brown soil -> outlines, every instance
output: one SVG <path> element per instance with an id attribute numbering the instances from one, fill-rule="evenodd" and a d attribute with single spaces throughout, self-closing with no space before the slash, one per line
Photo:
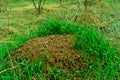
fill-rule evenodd
<path id="1" fill-rule="evenodd" d="M 37 58 L 41 59 L 45 61 L 45 66 L 46 66 L 54 67 L 56 64 L 56 68 L 57 68 L 61 70 L 63 70 L 63 69 L 68 73 L 72 73 L 74 72 L 70 69 L 74 68 L 74 69 L 78 67 L 80 68 L 80 67 L 85 69 L 86 67 L 84 63 L 83 64 L 83 59 L 79 52 L 75 49 L 73 47 L 73 43 L 74 37 L 70 35 L 59 35 L 55 34 L 57 35 L 53 35 L 42 37 L 37 38 L 30 40 L 22 46 L 14 51 L 12 54 L 13 57 L 16 57 L 16 60 L 20 61 L 20 60 L 24 58 L 26 59 L 30 59 L 32 63 L 32 60 L 33 62 L 35 58 Z M 46 70 L 45 73 L 49 73 L 50 72 Z"/>

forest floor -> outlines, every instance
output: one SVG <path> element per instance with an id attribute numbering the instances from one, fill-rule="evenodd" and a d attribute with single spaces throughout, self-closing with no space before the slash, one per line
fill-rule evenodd
<path id="1" fill-rule="evenodd" d="M 31 29 L 33 30 L 37 30 L 38 26 L 39 25 L 46 22 L 48 20 L 64 20 L 68 21 L 72 23 L 84 24 L 84 25 L 89 24 L 104 35 L 111 43 L 111 45 L 113 45 L 118 49 L 116 50 L 120 51 L 120 11 L 120 7 L 114 6 L 114 4 L 112 8 L 107 5 L 104 7 L 99 8 L 97 7 L 89 7 L 91 8 L 87 11 L 89 12 L 84 12 L 84 7 L 82 4 L 79 6 L 79 10 L 77 13 L 78 7 L 76 4 L 65 4 L 61 5 L 57 4 L 51 4 L 45 5 L 41 13 L 42 14 L 38 14 L 34 8 L 35 7 L 31 4 L 28 5 L 23 7 L 20 7 L 8 9 L 8 11 L 4 13 L 0 13 L 0 42 L 1 44 L 5 44 L 8 42 L 14 42 L 13 38 L 11 37 L 17 34 L 21 34 L 27 36 L 29 35 Z M 86 65 L 89 65 L 84 63 L 83 58 L 78 51 L 73 48 L 73 46 L 74 36 L 70 35 L 60 35 L 54 34 L 56 35 L 51 35 L 43 37 L 35 38 L 28 41 L 20 47 L 14 50 L 11 54 L 11 58 L 15 58 L 18 61 L 22 61 L 23 58 L 27 59 L 30 57 L 31 62 L 36 58 L 40 58 L 44 60 L 46 68 L 53 67 L 54 67 L 55 64 L 57 68 L 64 69 L 68 74 L 72 73 L 74 74 L 71 69 L 72 68 L 77 68 L 78 66 L 82 68 L 87 71 Z M 50 76 L 45 74 L 50 72 L 46 70 L 44 75 L 46 76 Z M 76 15 L 76 18 L 74 18 L 74 15 Z M 94 56 L 93 59 L 94 61 Z"/>

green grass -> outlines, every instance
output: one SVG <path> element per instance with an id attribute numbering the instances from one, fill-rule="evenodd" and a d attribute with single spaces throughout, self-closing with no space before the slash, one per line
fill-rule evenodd
<path id="1" fill-rule="evenodd" d="M 29 79 L 28 80 L 32 79 L 33 74 L 34 75 L 38 77 L 36 78 L 39 80 L 39 79 L 43 80 L 46 78 L 43 74 L 44 69 L 45 71 L 44 61 L 40 59 L 35 59 L 35 60 L 32 64 L 28 59 L 27 61 L 23 59 L 21 62 L 17 62 L 13 57 L 12 62 L 9 54 L 12 50 L 13 50 L 17 48 L 23 44 L 30 39 L 37 37 L 40 37 L 48 35 L 57 34 L 62 34 L 60 35 L 66 34 L 70 34 L 74 35 L 76 39 L 75 38 L 74 44 L 74 48 L 80 51 L 81 55 L 84 56 L 84 61 L 87 65 L 88 71 L 86 71 L 83 69 L 79 68 L 77 69 L 73 68 L 75 74 L 79 74 L 79 77 L 82 79 L 92 79 L 94 75 L 95 76 L 94 78 L 95 80 L 99 80 L 103 79 L 106 80 L 110 80 L 119 79 L 119 75 L 118 71 L 119 63 L 118 59 L 116 58 L 117 54 L 116 49 L 109 44 L 109 40 L 108 42 L 99 32 L 97 32 L 93 29 L 82 25 L 72 24 L 68 22 L 63 21 L 49 20 L 44 24 L 38 26 L 38 30 L 36 31 L 30 30 L 30 34 L 25 36 L 26 35 L 22 35 L 18 34 L 11 37 L 13 38 L 10 40 L 14 40 L 14 43 L 6 43 L 5 45 L 1 44 L 0 45 L 0 68 L 0 79 L 4 80 L 8 79 L 9 80 L 20 80 L 18 79 L 25 80 Z M 74 75 L 72 74 L 67 74 L 63 69 L 62 71 L 58 69 L 55 66 L 54 68 L 46 67 L 48 68 L 50 72 L 49 75 L 51 79 L 57 80 L 58 78 L 65 79 L 74 79 Z M 13 63 L 17 64 L 14 67 Z M 85 75 L 86 77 L 86 78 L 84 77 Z M 96 59 L 91 59 L 94 58 Z M 82 75 L 81 73 L 82 71 Z"/>
<path id="2" fill-rule="evenodd" d="M 48 20 L 46 24 L 45 22 L 45 24 L 41 26 L 41 24 L 38 28 L 38 34 L 37 32 L 38 36 L 42 36 L 56 34 L 71 34 L 75 33 L 75 32 L 77 29 L 77 25 L 75 24 L 71 24 L 64 21 L 58 21 L 54 20 L 52 21 Z M 51 28 L 51 26 L 52 26 L 52 27 Z"/>
<path id="3" fill-rule="evenodd" d="M 7 3 L 7 8 L 11 8 L 24 7 L 31 3 L 30 1 L 24 0 L 6 0 L 3 2 Z M 17 5 L 16 6 L 16 4 L 17 4 Z"/>
<path id="4" fill-rule="evenodd" d="M 31 79 L 33 75 L 36 75 L 38 80 L 41 79 L 41 80 L 45 80 L 45 78 L 42 73 L 44 70 L 44 63 L 46 63 L 42 60 L 38 60 L 33 63 L 30 63 L 30 62 L 23 59 L 24 60 L 20 63 L 13 60 L 13 62 L 15 62 L 17 67 L 13 68 L 14 66 L 12 65 L 11 67 L 11 63 L 10 58 L 8 58 L 10 52 L 23 44 L 30 39 L 43 36 L 55 34 L 73 34 L 76 38 L 75 42 L 74 43 L 74 48 L 75 48 L 80 51 L 80 52 L 84 57 L 85 64 L 86 63 L 88 63 L 88 66 L 89 70 L 87 71 L 83 71 L 85 70 L 81 68 L 79 69 L 74 69 L 75 74 L 79 74 L 80 75 L 82 80 L 88 79 L 95 78 L 95 80 L 99 80 L 103 79 L 108 80 L 115 80 L 113 79 L 119 80 L 120 78 L 120 74 L 118 71 L 118 65 L 120 64 L 120 60 L 118 60 L 120 56 L 120 52 L 116 51 L 114 47 L 110 45 L 109 41 L 105 39 L 105 37 L 101 34 L 93 29 L 89 28 L 84 28 L 87 26 L 83 26 L 75 24 L 71 24 L 67 22 L 63 21 L 52 21 L 50 20 L 45 23 L 46 24 L 40 25 L 39 24 L 38 31 L 31 29 L 29 30 L 30 34 L 29 35 L 23 34 L 11 35 L 10 34 L 11 38 L 10 40 L 14 42 L 7 42 L 6 40 L 5 44 L 0 44 L 0 80 L 7 80 L 5 79 L 12 80 L 17 80 L 21 79 L 22 80 Z M 13 14 L 13 12 L 12 11 L 12 15 L 18 15 L 18 16 L 13 16 L 13 18 L 10 18 L 11 23 L 10 25 L 15 27 L 19 27 L 18 26 L 23 29 L 24 26 L 26 28 L 26 25 L 22 25 L 23 23 L 27 23 L 28 20 L 30 24 L 40 21 L 43 21 L 38 18 L 39 17 L 32 18 L 34 17 L 29 14 L 31 13 L 32 15 L 32 10 L 31 12 L 26 11 L 26 13 L 24 17 L 27 16 L 26 18 L 18 17 L 19 16 L 18 14 L 23 14 L 19 12 Z M 53 68 L 49 68 L 50 71 L 49 75 L 53 80 L 60 78 L 64 80 L 65 78 L 68 79 L 73 79 L 75 75 L 66 73 L 63 69 L 63 72 L 55 67 Z M 31 1 L 27 0 L 22 0 L 24 1 L 20 2 L 17 0 L 9 0 L 9 3 L 13 3 L 8 5 L 9 8 L 19 7 L 23 7 L 28 5 L 29 3 L 32 4 Z M 104 0 L 104 1 L 107 5 L 111 5 L 117 7 L 116 10 L 119 8 L 119 3 L 114 3 L 114 1 L 110 0 Z M 7 18 L 5 21 L 4 16 L 1 15 L 3 17 L 3 19 L 0 25 L 2 26 L 6 26 L 7 24 Z M 110 14 L 116 13 L 116 11 L 112 9 L 111 10 L 105 11 L 104 11 L 107 15 L 109 17 L 108 13 Z M 54 3 L 58 3 L 57 1 L 53 0 L 47 0 L 46 4 Z M 119 21 L 117 22 L 113 22 L 113 25 L 119 29 Z M 119 47 L 119 41 L 114 41 L 115 42 Z M 68 3 L 73 0 L 66 0 Z M 91 57 L 95 57 L 97 59 L 91 59 Z M 40 68 L 38 71 L 40 72 L 36 72 L 36 68 L 37 69 Z M 26 30 L 25 28 L 24 33 L 28 31 Z M 52 19 L 54 15 L 56 14 L 52 14 Z M 7 16 L 7 14 L 5 14 L 3 15 Z M 107 20 L 108 18 L 106 17 L 105 19 Z M 1 72 L 5 70 L 7 71 L 3 72 Z M 39 20 L 34 20 L 34 19 L 38 19 Z M 57 17 L 59 17 L 57 13 Z M 33 25 L 30 27 L 34 27 Z M 60 11 L 59 11 L 60 13 L 62 12 Z M 42 13 L 41 16 L 43 16 Z M 29 16 L 30 18 L 30 19 L 28 18 Z M 107 24 L 108 26 L 110 25 L 108 24 Z M 21 21 L 22 19 L 22 23 Z M 82 75 L 81 73 L 82 71 Z"/>
<path id="5" fill-rule="evenodd" d="M 116 75 L 117 70 L 118 72 L 118 64 L 114 64 L 116 63 L 115 57 L 116 53 L 116 49 L 115 51 L 114 47 L 110 46 L 109 40 L 108 42 L 100 33 L 95 31 L 94 29 L 88 28 L 81 28 L 83 29 L 79 29 L 76 35 L 76 38 L 74 46 L 75 48 L 82 52 L 84 51 L 83 55 L 86 62 L 90 64 L 89 67 L 91 68 L 95 68 L 96 66 L 96 70 L 98 70 L 97 74 L 96 75 L 96 80 L 102 80 L 100 79 L 109 80 L 114 80 L 114 79 Z M 93 60 L 90 58 L 94 57 L 97 59 Z M 89 59 L 91 59 L 90 62 Z"/>
<path id="6" fill-rule="evenodd" d="M 22 2 L 24 3 L 20 2 L 19 4 L 17 3 L 11 4 L 10 3 L 9 8 L 14 8 L 17 7 L 15 8 L 24 7 L 30 4 L 29 2 Z M 19 5 L 16 5 L 17 4 Z"/>

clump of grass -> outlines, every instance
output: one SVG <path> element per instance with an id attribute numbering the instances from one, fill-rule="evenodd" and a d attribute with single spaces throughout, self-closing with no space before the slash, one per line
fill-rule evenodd
<path id="1" fill-rule="evenodd" d="M 35 61 L 32 63 L 29 61 L 27 61 L 23 59 L 21 62 L 12 61 L 15 62 L 14 65 L 16 64 L 16 68 L 11 69 L 13 68 L 10 67 L 15 67 L 9 64 L 12 63 L 8 60 L 6 61 L 9 62 L 4 65 L 2 66 L 6 67 L 2 69 L 3 70 L 7 70 L 4 72 L 0 72 L 0 79 L 3 80 L 7 79 L 14 80 L 14 79 L 19 80 L 19 79 L 26 80 L 30 80 L 34 77 L 33 76 L 39 77 L 40 75 L 43 76 L 42 73 L 44 70 L 44 61 L 40 59 Z M 8 68 L 9 66 L 10 68 Z M 1 71 L 1 68 L 0 69 Z"/>
<path id="2" fill-rule="evenodd" d="M 85 51 L 90 53 L 91 54 L 99 56 L 100 58 L 104 58 L 102 57 L 105 56 L 107 57 L 107 53 L 109 53 L 109 51 L 111 48 L 111 47 L 108 41 L 106 40 L 105 40 L 104 36 L 103 36 L 99 33 L 94 30 L 95 29 L 90 28 L 86 28 L 82 27 L 84 28 L 79 28 L 76 35 L 75 34 L 76 38 L 76 39 L 74 47 L 79 50 L 85 50 Z M 113 53 L 115 53 L 114 51 Z"/>
<path id="3" fill-rule="evenodd" d="M 110 80 L 108 79 L 114 80 L 114 79 L 116 75 L 117 70 L 118 72 L 118 67 L 117 67 L 115 59 L 116 51 L 112 46 L 111 48 L 109 41 L 106 40 L 100 33 L 95 31 L 94 29 L 90 28 L 88 28 L 82 27 L 78 29 L 76 35 L 75 33 L 76 39 L 74 45 L 75 48 L 83 53 L 84 57 L 84 59 L 89 65 L 88 64 L 89 68 L 93 68 L 91 67 L 95 68 L 96 66 L 96 70 L 98 70 L 97 76 L 96 74 L 97 79 L 102 80 L 100 79 Z M 92 57 L 97 58 L 93 60 Z"/>
<path id="4" fill-rule="evenodd" d="M 43 36 L 55 34 L 72 34 L 76 32 L 78 26 L 75 24 L 71 24 L 67 22 L 63 21 L 50 20 L 49 19 L 46 23 L 41 26 L 41 24 L 38 28 L 38 36 Z"/>

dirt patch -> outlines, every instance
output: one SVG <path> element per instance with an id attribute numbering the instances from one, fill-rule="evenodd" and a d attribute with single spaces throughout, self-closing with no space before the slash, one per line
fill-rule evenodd
<path id="1" fill-rule="evenodd" d="M 34 5 L 32 4 L 29 5 L 24 7 L 14 8 L 13 7 L 12 11 L 24 11 L 32 9 L 34 9 Z M 50 4 L 52 5 L 45 5 L 44 8 L 45 6 L 44 10 L 56 10 L 56 8 L 60 5 L 54 4 Z"/>
<path id="2" fill-rule="evenodd" d="M 24 7 L 14 8 L 13 7 L 12 11 L 22 11 L 30 9 L 33 9 L 34 7 L 35 6 L 31 4 L 29 5 Z"/>
<path id="3" fill-rule="evenodd" d="M 73 43 L 74 37 L 71 35 L 59 35 L 55 34 L 57 35 L 53 35 L 37 38 L 30 40 L 25 44 L 19 48 L 14 51 L 11 55 L 15 58 L 16 56 L 16 60 L 19 61 L 24 58 L 27 59 L 31 59 L 29 60 L 34 61 L 35 58 L 43 59 L 45 61 L 45 65 L 47 66 L 49 65 L 50 67 L 54 67 L 55 64 L 56 66 L 56 68 L 61 69 L 65 69 L 65 71 L 69 73 L 73 73 L 71 69 L 71 68 L 75 68 L 74 69 L 78 67 L 85 68 L 86 68 L 85 64 L 83 63 L 83 59 L 79 52 L 75 49 L 73 47 Z M 47 72 L 49 71 L 44 71 Z"/>
<path id="4" fill-rule="evenodd" d="M 9 34 L 13 34 L 18 33 L 18 30 L 17 29 L 12 27 L 13 26 L 8 26 L 10 27 L 6 27 L 0 28 L 0 34 L 4 35 L 2 36 L 7 36 Z"/>

